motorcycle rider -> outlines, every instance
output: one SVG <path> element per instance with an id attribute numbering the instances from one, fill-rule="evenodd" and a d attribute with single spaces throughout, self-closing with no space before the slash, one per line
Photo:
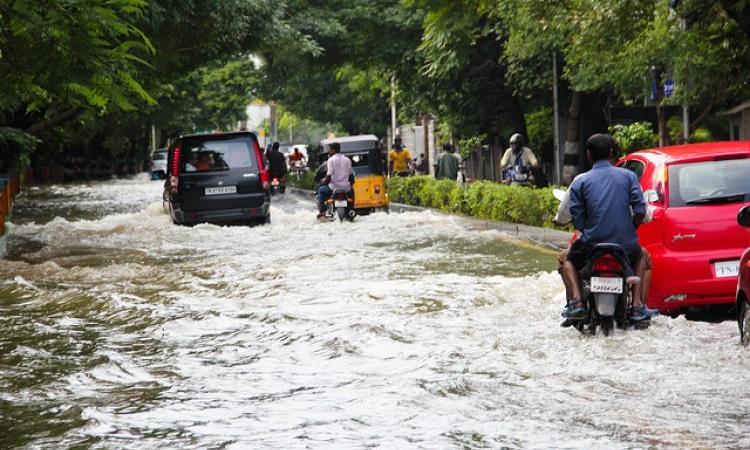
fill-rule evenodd
<path id="1" fill-rule="evenodd" d="M 279 142 L 274 142 L 271 148 L 267 153 L 267 157 L 269 164 L 269 170 L 271 179 L 275 178 L 279 180 L 281 194 L 285 192 L 286 184 L 287 164 L 284 155 L 279 150 Z"/>
<path id="2" fill-rule="evenodd" d="M 571 319 L 581 319 L 586 316 L 577 272 L 585 265 L 588 254 L 597 243 L 615 243 L 623 247 L 636 274 L 642 277 L 645 271 L 645 263 L 636 232 L 646 213 L 646 207 L 639 181 L 632 171 L 622 168 L 614 167 L 610 161 L 616 149 L 616 144 L 611 135 L 594 134 L 587 141 L 586 145 L 588 157 L 593 166 L 591 170 L 575 178 L 569 188 L 570 196 L 570 211 L 574 228 L 580 231 L 580 236 L 570 247 L 563 266 L 563 276 L 572 292 L 567 304 L 564 316 Z M 642 296 L 640 283 L 636 283 L 633 288 L 633 308 L 630 316 L 631 320 L 641 320 L 646 317 L 647 311 L 641 301 Z"/>
<path id="3" fill-rule="evenodd" d="M 532 150 L 524 146 L 524 138 L 520 133 L 514 133 L 510 139 L 510 146 L 505 152 L 501 160 L 500 167 L 504 184 L 509 184 L 527 186 L 533 185 L 535 180 L 532 174 L 532 168 L 540 168 L 539 162 Z"/>
<path id="4" fill-rule="evenodd" d="M 326 209 L 326 202 L 332 195 L 335 190 L 346 190 L 350 199 L 354 195 L 352 187 L 353 181 L 353 172 L 351 160 L 340 153 L 341 148 L 339 143 L 333 142 L 328 145 L 329 157 L 326 163 L 326 175 L 322 178 L 320 187 L 318 189 L 317 194 L 319 213 L 317 217 L 321 218 L 325 217 Z"/>

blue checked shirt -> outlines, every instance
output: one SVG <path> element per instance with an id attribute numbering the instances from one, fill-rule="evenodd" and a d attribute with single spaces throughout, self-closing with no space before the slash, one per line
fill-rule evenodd
<path id="1" fill-rule="evenodd" d="M 605 243 L 617 243 L 629 253 L 639 248 L 638 237 L 632 220 L 631 209 L 633 214 L 645 214 L 646 209 L 641 188 L 636 175 L 631 170 L 613 167 L 609 161 L 597 161 L 590 171 L 575 178 L 570 187 L 570 210 L 574 227 L 582 232 L 580 237 L 581 241 L 590 244 Z"/>

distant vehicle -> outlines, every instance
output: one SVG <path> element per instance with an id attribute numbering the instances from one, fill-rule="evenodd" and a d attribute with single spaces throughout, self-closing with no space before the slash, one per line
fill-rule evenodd
<path id="1" fill-rule="evenodd" d="M 641 244 L 651 253 L 653 262 L 653 277 L 647 305 L 673 317 L 682 313 L 699 312 L 717 304 L 732 310 L 736 301 L 736 284 L 742 252 L 750 245 L 750 235 L 738 225 L 736 218 L 738 208 L 750 204 L 750 141 L 732 141 L 684 145 L 639 151 L 625 156 L 617 165 L 631 170 L 638 176 L 652 211 L 653 220 L 640 226 L 638 232 Z"/>
<path id="2" fill-rule="evenodd" d="M 150 158 L 150 172 L 152 180 L 161 180 L 165 179 L 167 170 L 167 151 L 166 147 L 161 149 L 158 149 L 151 153 Z"/>
<path id="3" fill-rule="evenodd" d="M 339 143 L 341 147 L 341 153 L 351 159 L 355 180 L 353 187 L 355 192 L 354 205 L 357 215 L 365 215 L 373 211 L 380 209 L 388 211 L 389 201 L 385 181 L 386 168 L 383 162 L 380 143 L 377 137 L 373 135 L 360 135 L 337 138 L 325 139 L 320 143 L 324 150 L 328 144 L 335 142 Z"/>
<path id="4" fill-rule="evenodd" d="M 750 246 L 744 252 L 740 260 L 736 297 L 736 305 L 738 313 L 738 321 L 741 343 L 745 346 L 750 346 Z M 746 206 L 740 210 L 737 219 L 739 225 L 745 227 L 750 227 L 750 206 Z M 750 231 L 745 232 L 750 234 Z"/>
<path id="5" fill-rule="evenodd" d="M 168 167 L 163 196 L 163 203 L 174 223 L 189 225 L 202 222 L 221 223 L 247 222 L 270 223 L 269 175 L 265 168 L 256 136 L 248 132 L 234 132 L 232 133 L 200 134 L 182 136 L 170 146 L 168 154 Z"/>

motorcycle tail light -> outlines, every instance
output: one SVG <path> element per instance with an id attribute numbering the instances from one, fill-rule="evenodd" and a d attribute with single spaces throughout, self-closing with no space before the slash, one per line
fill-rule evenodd
<path id="1" fill-rule="evenodd" d="M 599 257 L 595 260 L 592 266 L 592 271 L 599 272 L 622 272 L 622 267 L 621 265 L 614 256 L 607 254 Z"/>

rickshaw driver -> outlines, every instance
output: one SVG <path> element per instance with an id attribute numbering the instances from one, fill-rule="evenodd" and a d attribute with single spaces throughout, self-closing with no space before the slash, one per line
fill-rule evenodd
<path id="1" fill-rule="evenodd" d="M 326 202 L 333 194 L 334 190 L 345 190 L 351 198 L 354 196 L 352 186 L 353 172 L 351 160 L 340 153 L 341 147 L 339 143 L 335 142 L 329 144 L 329 157 L 326 163 L 327 172 L 321 183 L 317 193 L 319 212 L 317 218 L 325 217 L 326 209 Z"/>

